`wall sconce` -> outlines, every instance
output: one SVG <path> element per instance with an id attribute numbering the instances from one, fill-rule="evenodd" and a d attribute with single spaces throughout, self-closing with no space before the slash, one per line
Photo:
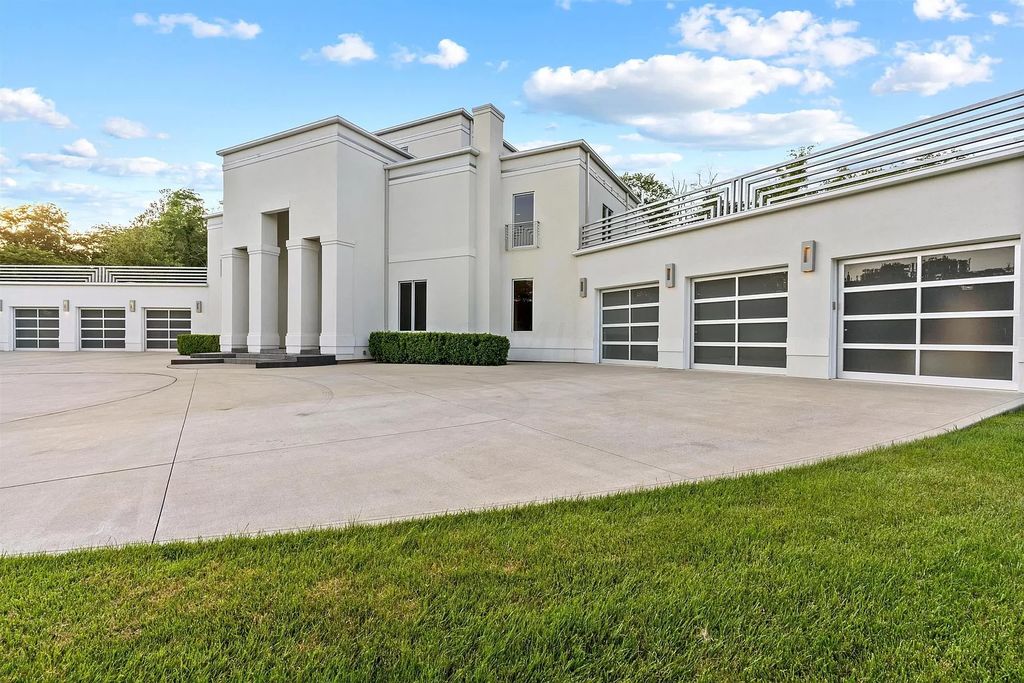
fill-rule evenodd
<path id="1" fill-rule="evenodd" d="M 134 313 L 135 311 L 136 313 L 136 300 L 129 300 L 129 311 Z"/>
<path id="2" fill-rule="evenodd" d="M 676 267 L 674 263 L 665 264 L 665 285 L 667 288 L 671 288 L 675 287 L 676 281 Z"/>
<path id="3" fill-rule="evenodd" d="M 197 300 L 195 303 L 195 311 L 198 313 L 202 313 L 202 301 Z"/>
<path id="4" fill-rule="evenodd" d="M 70 304 L 69 300 L 65 299 L 62 303 L 62 309 L 64 313 L 69 312 L 70 308 Z"/>
<path id="5" fill-rule="evenodd" d="M 588 278 L 584 277 L 579 279 L 579 295 L 582 299 L 587 297 L 587 279 Z"/>
<path id="6" fill-rule="evenodd" d="M 0 299 L 0 311 L 4 310 L 3 309 L 3 301 L 4 300 Z"/>
<path id="7" fill-rule="evenodd" d="M 816 242 L 813 240 L 802 242 L 801 249 L 801 268 L 802 272 L 813 272 L 815 269 L 815 260 Z"/>

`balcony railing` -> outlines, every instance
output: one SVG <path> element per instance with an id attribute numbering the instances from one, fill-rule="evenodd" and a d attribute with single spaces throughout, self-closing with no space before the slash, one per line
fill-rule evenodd
<path id="1" fill-rule="evenodd" d="M 837 192 L 923 175 L 982 160 L 1024 153 L 1024 89 L 834 147 L 818 151 L 601 220 L 582 225 L 578 245 L 583 249 L 662 231 L 696 225 L 705 221 Z"/>
<path id="2" fill-rule="evenodd" d="M 529 221 L 525 222 L 511 223 L 505 225 L 505 234 L 506 250 L 512 250 L 524 248 L 533 248 L 539 246 L 538 238 L 540 223 L 539 221 Z"/>
<path id="3" fill-rule="evenodd" d="M 132 284 L 159 285 L 205 285 L 207 280 L 207 269 L 203 267 L 122 266 L 64 265 L 12 265 L 0 264 L 0 283 L 11 284 Z"/>

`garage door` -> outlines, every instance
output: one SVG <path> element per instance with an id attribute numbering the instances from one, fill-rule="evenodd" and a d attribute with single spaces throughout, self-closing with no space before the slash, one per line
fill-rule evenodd
<path id="1" fill-rule="evenodd" d="M 659 308 L 659 285 L 647 285 L 639 287 L 604 290 L 601 295 L 601 362 L 621 363 L 654 364 L 658 360 Z"/>
<path id="2" fill-rule="evenodd" d="M 28 350 L 35 349 L 59 349 L 59 313 L 57 308 L 15 308 L 15 348 Z"/>
<path id="3" fill-rule="evenodd" d="M 1016 340 L 1019 336 L 1019 244 L 1001 243 L 852 260 L 841 264 L 839 376 L 843 377 L 968 386 L 1011 388 L 1016 385 Z"/>
<path id="4" fill-rule="evenodd" d="M 125 309 L 91 308 L 82 308 L 80 312 L 80 348 L 84 350 L 109 349 L 125 349 Z"/>
<path id="5" fill-rule="evenodd" d="M 788 272 L 776 269 L 697 279 L 693 281 L 692 299 L 693 303 L 691 336 L 693 367 L 758 372 L 784 372 L 787 364 Z"/>
<path id="6" fill-rule="evenodd" d="M 146 309 L 146 350 L 171 350 L 176 349 L 176 339 L 178 335 L 190 333 L 191 329 L 191 309 Z"/>

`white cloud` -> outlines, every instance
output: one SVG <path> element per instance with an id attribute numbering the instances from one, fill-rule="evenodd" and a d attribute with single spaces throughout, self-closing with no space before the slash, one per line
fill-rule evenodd
<path id="1" fill-rule="evenodd" d="M 645 137 L 667 141 L 699 144 L 705 148 L 738 148 L 771 147 L 847 141 L 865 134 L 836 110 L 811 109 L 780 113 L 756 113 L 703 111 L 677 116 L 659 116 L 637 117 L 632 123 Z"/>
<path id="2" fill-rule="evenodd" d="M 803 70 L 804 81 L 800 88 L 801 93 L 815 93 L 833 86 L 835 82 L 821 71 L 813 70 Z"/>
<path id="3" fill-rule="evenodd" d="M 967 11 L 966 5 L 958 0 L 915 0 L 913 7 L 915 15 L 923 21 L 946 19 L 953 21 L 961 21 L 974 16 Z"/>
<path id="4" fill-rule="evenodd" d="M 339 42 L 332 45 L 326 45 L 320 48 L 319 53 L 324 59 L 341 64 L 350 64 L 360 61 L 371 61 L 376 59 L 377 55 L 371 43 L 366 42 L 360 34 L 352 33 L 345 33 L 338 36 Z"/>
<path id="5" fill-rule="evenodd" d="M 834 5 L 837 9 L 847 7 L 851 7 L 855 5 L 855 0 L 834 0 Z"/>
<path id="6" fill-rule="evenodd" d="M 669 167 L 682 161 L 684 155 L 674 152 L 658 152 L 652 153 L 616 154 L 604 156 L 605 161 L 618 171 L 647 171 L 659 168 Z"/>
<path id="7" fill-rule="evenodd" d="M 1010 17 L 1006 13 L 997 11 L 989 13 L 989 18 L 992 24 L 995 25 L 1000 26 L 1008 24 L 1010 21 Z"/>
<path id="8" fill-rule="evenodd" d="M 504 71 L 508 68 L 510 64 L 509 60 L 506 59 L 499 62 L 486 62 L 485 65 L 493 69 L 496 73 L 500 73 Z"/>
<path id="9" fill-rule="evenodd" d="M 98 156 L 97 148 L 91 142 L 84 138 L 79 138 L 73 142 L 62 147 L 63 151 L 67 154 L 80 157 L 89 158 L 94 158 Z"/>
<path id="10" fill-rule="evenodd" d="M 406 47 L 404 46 L 397 46 L 391 56 L 392 61 L 395 65 L 400 66 L 414 62 L 417 60 L 417 55 Z"/>
<path id="11" fill-rule="evenodd" d="M 122 117 L 110 117 L 104 123 L 103 128 L 103 132 L 113 137 L 121 139 L 137 139 L 146 138 L 167 139 L 169 136 L 165 133 L 151 133 L 143 123 Z"/>
<path id="12" fill-rule="evenodd" d="M 9 188 L 13 188 L 18 185 L 17 181 L 13 178 L 5 176 L 0 179 L 0 187 Z"/>
<path id="13" fill-rule="evenodd" d="M 33 86 L 19 89 L 0 88 L 0 121 L 6 122 L 29 121 L 34 121 L 46 124 L 56 128 L 65 128 L 71 125 L 70 119 L 56 110 L 56 106 L 53 100 L 42 97 Z"/>
<path id="14" fill-rule="evenodd" d="M 975 55 L 971 40 L 966 36 L 950 36 L 946 40 L 933 43 L 928 52 L 915 52 L 913 44 L 904 43 L 897 46 L 896 54 L 902 59 L 897 64 L 887 67 L 882 77 L 872 85 L 872 92 L 877 94 L 907 92 L 914 92 L 926 96 L 931 96 L 955 86 L 964 86 L 972 83 L 990 81 L 992 77 L 992 67 L 1001 60 L 984 55 Z"/>
<path id="15" fill-rule="evenodd" d="M 37 171 L 51 171 L 55 169 L 64 169 L 87 172 L 103 176 L 118 177 L 155 177 L 168 178 L 185 185 L 207 187 L 220 186 L 220 166 L 206 162 L 197 162 L 189 164 L 177 164 L 146 156 L 117 158 L 97 157 L 91 158 L 69 154 L 37 153 L 28 153 L 20 157 L 21 163 Z"/>
<path id="16" fill-rule="evenodd" d="M 858 29 L 858 22 L 835 20 L 826 23 L 807 11 L 780 11 L 766 18 L 758 10 L 706 5 L 692 8 L 680 18 L 677 27 L 685 46 L 742 57 L 786 59 L 788 63 L 824 64 L 835 67 L 847 66 L 876 53 L 876 49 L 871 41 L 850 35 Z"/>
<path id="17" fill-rule="evenodd" d="M 597 2 L 601 0 L 555 0 L 555 5 L 562 9 L 567 11 L 571 9 L 574 2 Z M 633 0 L 610 0 L 612 3 L 620 5 L 630 5 Z"/>
<path id="18" fill-rule="evenodd" d="M 178 14 L 161 14 L 155 19 L 146 13 L 135 13 L 131 19 L 136 26 L 154 27 L 157 33 L 171 33 L 179 25 L 188 27 L 195 38 L 235 38 L 245 40 L 253 39 L 263 31 L 259 24 L 238 20 L 233 22 L 223 19 L 217 18 L 210 22 L 205 21 L 190 13 Z"/>
<path id="19" fill-rule="evenodd" d="M 438 51 L 433 54 L 428 54 L 421 57 L 420 61 L 425 64 L 435 65 L 443 69 L 451 69 L 467 61 L 469 55 L 467 50 L 462 46 L 450 39 L 444 38 L 438 42 Z"/>

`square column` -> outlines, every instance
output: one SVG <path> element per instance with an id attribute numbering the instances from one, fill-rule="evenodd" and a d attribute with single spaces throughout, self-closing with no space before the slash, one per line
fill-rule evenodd
<path id="1" fill-rule="evenodd" d="M 319 349 L 320 325 L 319 250 L 317 241 L 305 239 L 293 239 L 286 242 L 288 265 L 287 271 L 288 283 L 287 331 L 285 339 L 287 353 L 299 353 L 306 350 L 315 350 Z"/>
<path id="2" fill-rule="evenodd" d="M 246 348 L 249 316 L 248 292 L 249 288 L 248 257 L 245 249 L 231 249 L 221 255 L 221 325 L 220 346 L 222 353 Z"/>
<path id="3" fill-rule="evenodd" d="M 281 341 L 278 329 L 278 262 L 281 249 L 271 244 L 250 245 L 248 249 L 249 263 L 249 330 L 247 338 L 248 351 L 252 353 L 270 350 L 279 350 Z"/>
<path id="4" fill-rule="evenodd" d="M 326 240 L 321 242 L 322 262 L 322 290 L 320 349 L 321 353 L 350 358 L 354 357 L 355 338 L 354 333 L 354 244 L 338 240 Z"/>

